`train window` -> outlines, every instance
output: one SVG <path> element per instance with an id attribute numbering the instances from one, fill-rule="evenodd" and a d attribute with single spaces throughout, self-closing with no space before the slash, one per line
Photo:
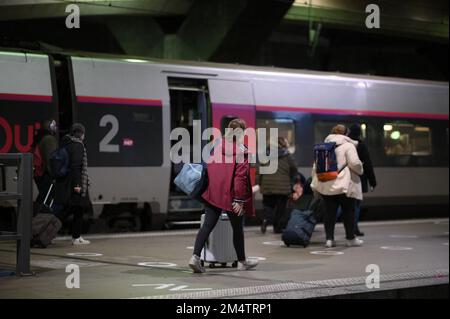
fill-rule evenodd
<path id="1" fill-rule="evenodd" d="M 352 124 L 353 126 L 354 122 L 341 122 L 323 121 L 319 121 L 315 123 L 314 135 L 315 137 L 315 143 L 320 143 L 324 141 L 326 137 L 330 134 L 333 127 L 338 124 L 342 124 L 346 126 L 348 129 Z M 366 123 L 362 123 L 360 124 L 361 128 L 361 136 L 362 140 L 366 140 L 367 138 L 367 125 Z"/>
<path id="2" fill-rule="evenodd" d="M 428 156 L 432 154 L 432 149 L 431 132 L 430 128 L 425 126 L 406 123 L 387 123 L 383 125 L 384 137 L 384 142 L 385 154 L 389 156 L 402 156 L 406 155 L 411 156 Z"/>
<path id="3" fill-rule="evenodd" d="M 287 119 L 278 118 L 274 119 L 257 119 L 257 129 L 263 128 L 267 129 L 266 134 L 267 141 L 266 142 L 269 146 L 270 134 L 270 128 L 278 128 L 278 136 L 286 138 L 289 144 L 289 152 L 294 155 L 295 151 L 295 147 L 296 143 L 295 138 L 296 135 L 295 130 L 295 122 L 291 119 Z"/>

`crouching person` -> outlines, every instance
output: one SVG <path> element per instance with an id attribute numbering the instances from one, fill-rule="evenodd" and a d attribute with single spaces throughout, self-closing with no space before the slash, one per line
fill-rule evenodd
<path id="1" fill-rule="evenodd" d="M 64 136 L 60 144 L 60 148 L 64 148 L 67 152 L 68 162 L 68 172 L 65 176 L 56 178 L 55 191 L 55 203 L 63 207 L 63 211 L 66 216 L 73 214 L 72 231 L 72 245 L 82 245 L 91 244 L 88 240 L 83 239 L 81 235 L 83 223 L 83 215 L 89 205 L 88 187 L 89 183 L 89 179 L 87 169 L 87 153 L 84 143 L 85 133 L 85 129 L 82 124 L 76 123 L 72 125 L 69 135 Z"/>

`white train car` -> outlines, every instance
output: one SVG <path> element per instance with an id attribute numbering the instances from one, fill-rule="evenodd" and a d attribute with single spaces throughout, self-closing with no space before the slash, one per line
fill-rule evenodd
<path id="1" fill-rule="evenodd" d="M 94 206 L 95 216 L 115 216 L 107 219 L 112 229 L 119 229 L 122 221 L 131 220 L 136 230 L 152 224 L 157 229 L 169 219 L 187 219 L 190 212 L 198 212 L 202 207 L 178 193 L 172 182 L 178 168 L 170 162 L 170 131 L 176 127 L 184 127 L 192 131 L 193 120 L 202 119 L 202 128 L 212 127 L 223 129 L 231 118 L 243 117 L 250 127 L 276 127 L 289 141 L 300 171 L 306 176 L 310 175 L 312 160 L 312 145 L 322 140 L 336 123 L 360 123 L 375 166 L 379 186 L 375 192 L 367 195 L 367 207 L 398 205 L 448 205 L 448 114 L 449 92 L 448 83 L 343 74 L 203 63 L 174 62 L 116 58 L 69 56 L 51 56 L 40 54 L 1 52 L 0 57 L 0 152 L 26 151 L 26 146 L 31 144 L 29 129 L 39 121 L 51 117 L 57 118 L 63 132 L 74 122 L 81 122 L 87 127 L 87 146 L 92 184 L 90 193 Z M 9 171 L 6 181 L 12 180 Z"/>

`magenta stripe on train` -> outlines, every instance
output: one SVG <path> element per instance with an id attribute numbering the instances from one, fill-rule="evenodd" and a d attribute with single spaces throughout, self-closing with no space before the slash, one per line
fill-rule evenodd
<path id="1" fill-rule="evenodd" d="M 0 100 L 21 101 L 43 102 L 52 102 L 52 96 L 48 95 L 43 95 L 23 94 L 2 93 L 0 93 Z"/>
<path id="2" fill-rule="evenodd" d="M 128 98 L 106 97 L 83 96 L 77 96 L 77 101 L 81 103 L 90 103 L 109 104 L 113 104 L 134 105 L 151 106 L 155 106 L 162 107 L 162 101 L 155 99 L 144 99 Z"/>

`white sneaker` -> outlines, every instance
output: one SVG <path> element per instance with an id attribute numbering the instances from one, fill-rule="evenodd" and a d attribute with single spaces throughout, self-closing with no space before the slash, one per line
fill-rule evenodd
<path id="1" fill-rule="evenodd" d="M 259 263 L 260 262 L 256 259 L 248 259 L 243 262 L 238 262 L 238 270 L 249 270 L 256 267 Z"/>
<path id="2" fill-rule="evenodd" d="M 90 244 L 90 241 L 84 239 L 80 236 L 79 238 L 73 239 L 72 240 L 72 245 L 86 245 Z"/>
<path id="3" fill-rule="evenodd" d="M 203 273 L 205 272 L 205 268 L 202 266 L 201 261 L 199 256 L 193 255 L 190 260 L 189 262 L 189 266 L 193 271 L 195 273 Z"/>
<path id="4" fill-rule="evenodd" d="M 356 237 L 355 238 L 351 240 L 347 240 L 347 246 L 350 247 L 357 247 L 362 246 L 363 242 L 364 244 L 363 240 L 360 239 Z"/>
<path id="5" fill-rule="evenodd" d="M 333 240 L 326 240 L 325 247 L 328 248 L 336 247 L 336 242 Z"/>

